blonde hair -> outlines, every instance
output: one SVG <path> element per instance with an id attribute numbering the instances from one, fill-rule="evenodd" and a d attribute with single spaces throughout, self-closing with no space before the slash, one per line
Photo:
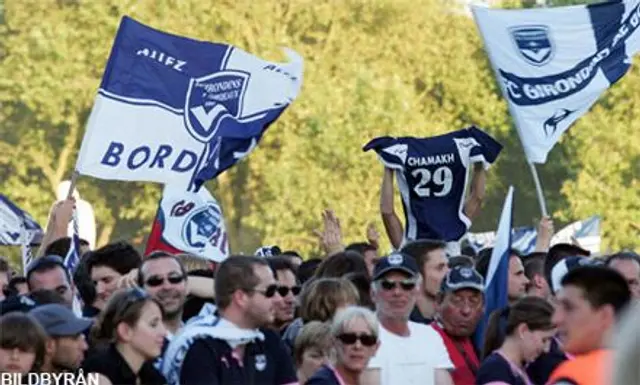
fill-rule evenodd
<path id="1" fill-rule="evenodd" d="M 640 366 L 638 366 L 638 362 L 640 355 L 640 323 L 637 322 L 640 317 L 640 302 L 631 307 L 623 318 L 615 337 L 614 342 L 614 356 L 613 385 L 619 385 L 640 384 Z"/>
<path id="2" fill-rule="evenodd" d="M 186 272 L 189 272 L 197 270 L 211 270 L 211 266 L 210 261 L 190 254 L 182 253 L 175 255 L 182 263 Z"/>
<path id="3" fill-rule="evenodd" d="M 304 323 L 312 321 L 330 321 L 335 314 L 338 308 L 359 303 L 359 295 L 357 290 L 351 282 L 342 278 L 318 278 L 304 285 L 301 295 L 300 315 Z"/>
<path id="4" fill-rule="evenodd" d="M 317 321 L 313 321 L 306 324 L 301 330 L 300 334 L 296 337 L 293 351 L 294 361 L 297 367 L 302 363 L 304 352 L 315 347 L 329 356 L 332 341 L 330 327 L 327 323 Z"/>

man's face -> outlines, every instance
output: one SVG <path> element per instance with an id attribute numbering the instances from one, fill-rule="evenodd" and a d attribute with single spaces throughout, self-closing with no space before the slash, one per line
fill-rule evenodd
<path id="1" fill-rule="evenodd" d="M 259 283 L 254 287 L 254 291 L 248 293 L 248 300 L 244 311 L 248 322 L 255 328 L 262 327 L 273 324 L 275 319 L 274 302 L 277 292 L 274 296 L 267 298 L 264 293 L 270 285 L 276 285 L 276 281 L 272 272 L 268 266 L 260 265 L 254 266 L 254 275 L 259 278 Z"/>
<path id="2" fill-rule="evenodd" d="M 4 292 L 7 288 L 9 281 L 9 273 L 7 272 L 0 272 L 0 301 L 4 300 L 5 298 Z"/>
<path id="3" fill-rule="evenodd" d="M 187 294 L 187 286 L 186 279 L 181 270 L 179 263 L 171 258 L 160 258 L 147 261 L 142 266 L 143 288 L 155 299 L 162 305 L 167 319 L 173 319 L 177 317 L 181 317 Z"/>
<path id="4" fill-rule="evenodd" d="M 563 345 L 563 349 L 571 354 L 583 354 L 600 347 L 602 339 L 604 335 L 612 325 L 607 320 L 605 308 L 597 309 L 593 308 L 584 296 L 583 290 L 575 286 L 569 285 L 563 287 L 557 294 L 555 304 L 555 309 L 552 321 L 558 328 L 558 336 Z"/>
<path id="5" fill-rule="evenodd" d="M 405 273 L 397 271 L 391 271 L 378 280 L 374 282 L 373 298 L 376 304 L 376 308 L 381 316 L 395 320 L 408 320 L 409 315 L 415 305 L 419 289 L 415 278 L 411 278 Z"/>
<path id="6" fill-rule="evenodd" d="M 430 297 L 435 297 L 438 293 L 440 289 L 442 281 L 449 270 L 447 257 L 443 248 L 430 251 L 427 255 L 427 261 L 423 266 L 422 270 L 423 280 L 423 290 L 426 295 Z"/>
<path id="7" fill-rule="evenodd" d="M 287 295 L 283 296 L 279 293 L 274 296 L 274 301 L 275 323 L 277 325 L 287 324 L 294 318 L 296 303 L 296 298 L 292 290 L 298 290 L 298 288 L 295 276 L 291 270 L 286 269 L 276 271 L 277 275 L 277 283 L 279 287 L 288 289 Z"/>
<path id="8" fill-rule="evenodd" d="M 85 353 L 88 348 L 85 338 L 83 334 L 76 335 L 78 336 L 64 337 L 59 337 L 54 339 L 55 345 L 55 351 L 53 355 L 52 362 L 56 367 L 75 370 L 79 368 L 84 358 Z"/>
<path id="9" fill-rule="evenodd" d="M 512 256 L 509 260 L 508 294 L 509 301 L 515 301 L 522 297 L 526 295 L 526 289 L 529 282 L 527 278 L 524 273 L 524 267 L 521 260 L 518 256 Z"/>
<path id="10" fill-rule="evenodd" d="M 458 337 L 469 337 L 474 333 L 475 329 L 483 314 L 483 309 L 484 301 L 482 293 L 473 289 L 461 289 L 454 292 L 445 293 L 442 302 L 438 306 L 438 312 L 442 321 L 444 328 L 450 335 Z"/>
<path id="11" fill-rule="evenodd" d="M 117 288 L 118 281 L 122 276 L 122 275 L 110 267 L 104 266 L 95 266 L 91 269 L 90 276 L 91 274 L 91 279 L 96 289 L 96 298 L 93 306 L 101 310 L 105 307 L 106 303 Z"/>
<path id="12" fill-rule="evenodd" d="M 42 290 L 40 289 L 55 291 L 63 297 L 66 305 L 70 307 L 73 305 L 74 289 L 68 280 L 65 270 L 59 266 L 55 266 L 54 268 L 42 271 L 32 273 L 29 278 L 29 284 L 31 291 Z"/>
<path id="13" fill-rule="evenodd" d="M 634 299 L 639 300 L 640 298 L 640 264 L 634 260 L 614 259 L 608 266 L 617 271 L 624 277 L 628 284 Z"/>

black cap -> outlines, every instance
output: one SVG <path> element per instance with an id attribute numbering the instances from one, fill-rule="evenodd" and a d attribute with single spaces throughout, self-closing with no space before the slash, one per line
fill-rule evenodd
<path id="1" fill-rule="evenodd" d="M 453 292 L 462 289 L 473 289 L 484 293 L 484 279 L 475 269 L 462 266 L 458 266 L 453 268 L 447 273 L 442 282 L 441 289 L 442 293 Z"/>
<path id="2" fill-rule="evenodd" d="M 3 301 L 0 301 L 0 315 L 3 315 L 7 313 L 16 311 L 26 313 L 38 306 L 39 304 L 27 295 L 18 295 L 10 297 Z"/>
<path id="3" fill-rule="evenodd" d="M 400 271 L 409 275 L 413 278 L 419 274 L 419 268 L 414 258 L 406 254 L 399 252 L 395 252 L 380 259 L 374 268 L 373 281 L 377 280 L 390 271 Z"/>

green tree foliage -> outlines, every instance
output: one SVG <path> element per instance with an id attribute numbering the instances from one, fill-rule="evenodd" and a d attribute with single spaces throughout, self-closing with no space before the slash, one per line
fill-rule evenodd
<path id="1" fill-rule="evenodd" d="M 472 18 L 454 8 L 449 1 L 432 0 L 416 1 L 409 0 L 253 1 L 249 0 L 205 2 L 194 0 L 132 1 L 24 0 L 5 3 L 5 24 L 0 27 L 0 172 L 1 190 L 30 212 L 44 225 L 57 183 L 71 176 L 84 128 L 120 18 L 127 14 L 155 28 L 199 39 L 232 43 L 254 54 L 277 61 L 283 58 L 279 47 L 290 46 L 305 57 L 305 79 L 301 95 L 267 134 L 250 158 L 208 184 L 224 207 L 234 251 L 251 251 L 264 242 L 311 252 L 318 247 L 311 230 L 320 226 L 322 208 L 333 207 L 342 220 L 346 241 L 363 240 L 367 222 L 379 222 L 378 193 L 383 169 L 373 153 L 362 153 L 361 148 L 372 136 L 390 135 L 432 136 L 476 123 L 505 144 L 505 150 L 490 173 L 486 207 L 472 229 L 479 231 L 494 229 L 508 184 L 517 186 L 516 223 L 529 226 L 539 214 L 533 184 L 503 99 L 500 95 Z M 629 75 L 606 96 L 589 115 L 579 121 L 553 151 L 546 165 L 539 167 L 549 206 L 563 223 L 600 212 L 605 218 L 604 232 L 607 244 L 614 248 L 638 245 L 638 173 L 640 142 L 635 133 L 638 122 L 638 70 L 635 66 Z M 161 188 L 154 184 L 112 182 L 80 177 L 79 191 L 96 209 L 99 245 L 116 238 L 143 242 L 155 213 Z"/>

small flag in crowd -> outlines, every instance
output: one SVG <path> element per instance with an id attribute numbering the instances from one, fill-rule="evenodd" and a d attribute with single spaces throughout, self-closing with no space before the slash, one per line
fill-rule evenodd
<path id="1" fill-rule="evenodd" d="M 121 22 L 87 126 L 76 168 L 82 174 L 104 179 L 169 183 L 194 191 L 206 180 L 214 178 L 251 152 L 267 129 L 297 97 L 302 83 L 303 59 L 292 50 L 286 50 L 290 63 L 276 63 L 263 60 L 231 45 L 199 41 L 155 30 L 125 16 Z"/>
<path id="2" fill-rule="evenodd" d="M 572 123 L 585 114 L 602 93 L 626 74 L 631 64 L 631 57 L 640 50 L 640 0 L 621 0 L 597 4 L 566 7 L 508 10 L 473 7 L 473 12 L 491 62 L 508 103 L 529 161 L 537 163 L 544 163 L 550 150 Z"/>
<path id="3" fill-rule="evenodd" d="M 173 253 L 187 253 L 216 262 L 220 262 L 227 258 L 229 251 L 228 237 L 221 208 L 216 200 L 205 188 L 201 188 L 197 193 L 187 192 L 182 188 L 174 185 L 165 185 L 157 216 L 154 222 L 145 253 L 147 255 L 154 251 L 161 250 Z"/>
<path id="4" fill-rule="evenodd" d="M 23 266 L 26 267 L 31 261 L 33 257 L 31 246 L 33 240 L 43 235 L 43 231 L 39 224 L 26 212 L 13 203 L 9 198 L 0 193 L 0 245 L 5 246 L 22 246 L 22 258 Z"/>
<path id="5" fill-rule="evenodd" d="M 496 239 L 487 272 L 485 283 L 485 308 L 484 315 L 477 328 L 475 337 L 477 346 L 481 349 L 484 339 L 484 332 L 490 315 L 493 311 L 504 308 L 508 305 L 508 280 L 509 262 L 511 246 L 511 235 L 513 208 L 513 199 L 514 189 L 510 185 L 503 207 L 498 226 Z"/>
<path id="6" fill-rule="evenodd" d="M 64 264 L 69 272 L 74 273 L 77 267 L 80 262 L 81 253 L 80 248 L 80 239 L 79 235 L 78 218 L 77 209 L 74 208 L 72 218 L 73 232 L 71 238 L 70 246 L 66 256 L 65 255 Z"/>

